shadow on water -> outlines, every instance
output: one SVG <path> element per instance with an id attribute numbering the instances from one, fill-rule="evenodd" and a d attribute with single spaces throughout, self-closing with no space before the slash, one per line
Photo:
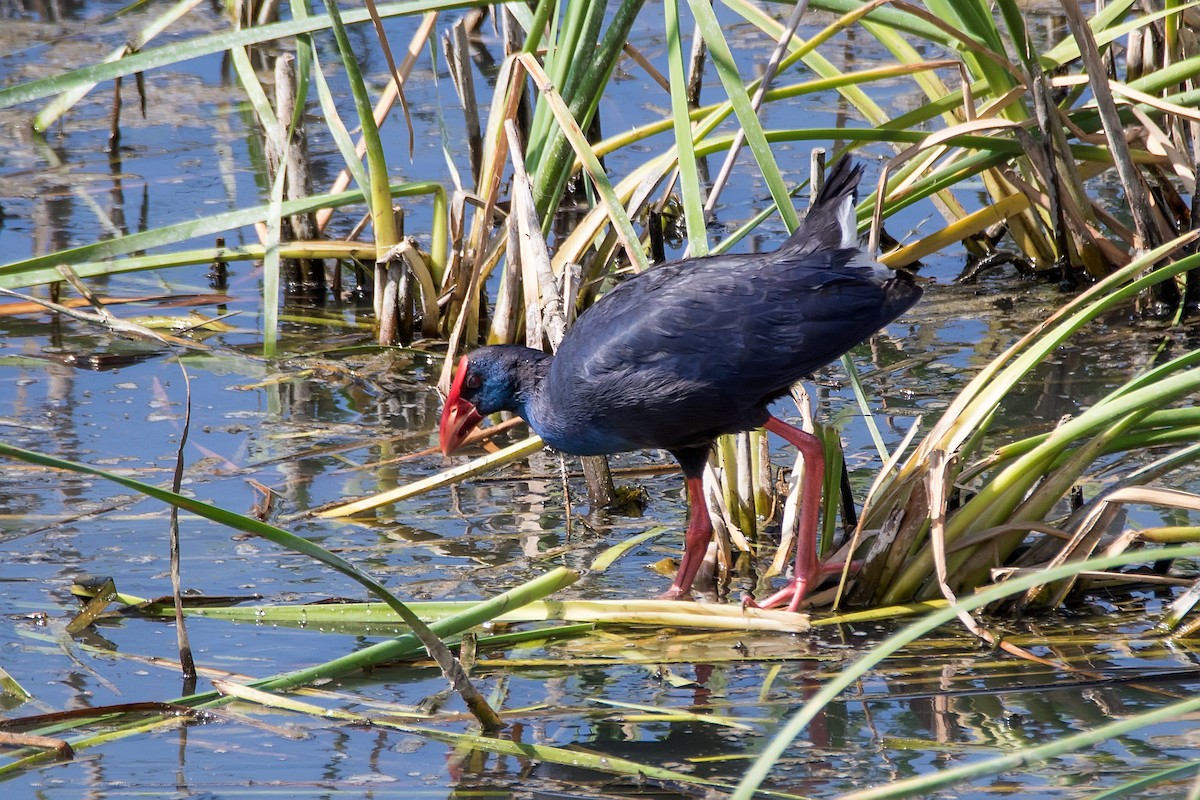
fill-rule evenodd
<path id="1" fill-rule="evenodd" d="M 984 651 L 954 626 L 887 661 L 813 722 L 771 777 L 773 789 L 827 797 L 1064 736 L 1157 704 L 1161 694 L 1195 693 L 1197 655 L 1188 641 L 1158 642 L 1144 621 L 1168 596 L 1146 592 L 1092 603 L 1054 618 L 1009 624 L 1012 640 L 1104 676 L 1088 684 Z M 179 357 L 191 377 L 192 415 L 184 491 L 221 506 L 249 512 L 263 501 L 251 481 L 270 488 L 276 517 L 417 480 L 445 466 L 439 454 L 413 455 L 434 445 L 440 404 L 433 385 L 440 361 L 432 354 L 324 358 L 313 351 L 360 341 L 356 309 L 292 309 L 300 316 L 328 315 L 345 327 L 288 322 L 277 362 L 257 357 L 260 288 L 254 266 L 232 267 L 229 329 L 206 339 L 215 349 Z M 473 673 L 510 724 L 501 737 L 525 745 L 554 745 L 734 784 L 766 741 L 819 686 L 892 630 L 890 626 L 817 627 L 803 635 L 605 629 L 596 635 L 482 653 Z M 695 787 L 613 777 L 573 765 L 446 744 L 425 736 L 236 707 L 196 723 L 113 741 L 66 762 L 2 777 L 5 797 L 248 796 L 561 797 L 695 797 Z M 175 656 L 172 624 L 138 617 L 104 619 L 81 638 L 62 632 L 76 605 L 68 588 L 83 575 L 113 576 L 119 590 L 151 598 L 167 593 L 167 512 L 156 503 L 92 478 L 7 462 L 0 474 L 0 595 L 8 624 L 0 626 L 0 666 L 34 695 L 28 703 L 7 702 L 4 717 L 174 697 L 181 685 L 168 660 Z M 362 566 L 406 599 L 471 599 L 492 595 L 559 565 L 584 569 L 606 547 L 659 524 L 668 532 L 633 549 L 603 574 L 589 574 L 562 596 L 596 598 L 651 597 L 667 584 L 650 566 L 678 552 L 685 504 L 681 481 L 663 454 L 641 453 L 613 460 L 648 495 L 645 516 L 586 517 L 582 479 L 568 480 L 574 511 L 569 529 L 558 458 L 542 453 L 499 474 L 383 508 L 368 522 L 297 521 L 291 528 Z M 10 258 L 65 246 L 95 232 L 94 200 L 117 231 L 128 232 L 263 196 L 250 170 L 249 133 L 227 96 L 220 60 L 207 58 L 154 92 L 162 107 L 143 121 L 130 114 L 118 163 L 104 157 L 105 101 L 92 97 L 50 139 L 14 141 L 0 169 L 11 187 L 0 237 Z M 168 485 L 183 422 L 183 382 L 174 352 L 109 336 L 80 323 L 32 314 L 0 318 L 0 430 L 6 442 Z M 931 420 L 977 370 L 1059 302 L 1055 289 L 1000 274 L 968 287 L 951 284 L 960 255 L 931 258 L 928 272 L 941 280 L 916 310 L 855 354 L 889 445 L 896 446 L 920 414 Z M 1167 333 L 1113 319 L 1049 360 L 1006 403 L 996 437 L 1029 433 L 1087 406 L 1152 359 Z M 356 586 L 293 554 L 188 515 L 181 517 L 184 586 L 208 595 L 257 596 L 271 603 L 360 595 Z M 929 793 L 928 797 L 1080 796 L 1136 773 L 1197 758 L 1192 726 L 1171 722 L 1067 759 L 1064 770 L 1020 769 L 999 780 Z M 200 666 L 256 678 L 330 658 L 386 635 L 195 619 L 189 627 Z M 322 686 L 328 702 L 350 711 L 397 716 L 447 731 L 468 730 L 471 723 L 432 665 L 420 662 Z M 100 49 L 106 41 L 92 22 L 116 6 L 82 3 L 7 10 L 29 39 L 0 57 L 10 75 L 26 75 L 67 41 Z M 815 396 L 819 417 L 839 420 L 860 495 L 878 466 L 849 392 L 833 367 L 819 375 Z M 205 268 L 100 281 L 100 294 L 206 293 Z M 442 178 L 437 134 L 417 139 L 431 149 L 403 168 L 411 179 Z M 749 215 L 758 195 L 746 184 L 721 211 L 723 225 Z M 615 124 L 629 124 L 639 105 L 613 110 Z M 130 315 L 163 313 L 154 302 L 131 305 Z M 433 103 L 416 80 L 410 104 Z M 181 180 L 212 165 L 211 180 Z M 821 108 L 841 108 L 832 95 L 815 98 Z M 784 150 L 799 175 L 807 160 Z M 334 163 L 331 143 L 316 143 L 327 161 Z"/>

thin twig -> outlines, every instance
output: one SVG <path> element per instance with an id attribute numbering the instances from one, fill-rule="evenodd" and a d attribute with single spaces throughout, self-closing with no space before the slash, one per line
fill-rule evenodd
<path id="1" fill-rule="evenodd" d="M 798 0 L 789 19 L 765 68 L 764 73 L 751 103 L 752 109 L 757 113 L 775 76 L 787 46 L 808 6 L 808 0 Z M 745 141 L 745 130 L 739 128 L 728 151 L 724 162 L 713 184 L 704 208 L 705 214 L 711 214 L 723 189 L 728 181 L 741 148 Z"/>
<path id="2" fill-rule="evenodd" d="M 395 90 L 396 96 L 400 102 L 407 129 L 409 144 L 409 159 L 413 159 L 415 151 L 415 134 L 410 110 L 404 92 L 405 77 L 412 66 L 406 61 L 404 72 L 397 68 L 382 21 L 374 0 L 367 0 L 365 4 L 371 18 L 382 51 L 385 57 Z"/>
<path id="3" fill-rule="evenodd" d="M 184 618 L 181 590 L 180 559 L 179 506 L 170 505 L 170 569 L 178 646 L 182 671 L 186 680 L 194 683 L 197 678 L 197 673 Z M 184 471 L 184 453 L 190 429 L 191 405 L 190 378 L 184 364 L 178 363 L 184 380 L 185 398 L 184 417 L 180 435 L 172 482 L 172 491 L 178 494 L 181 488 Z"/>
<path id="4" fill-rule="evenodd" d="M 147 339 L 161 344 L 181 346 L 209 352 L 212 348 L 201 343 L 173 336 L 160 334 L 144 326 L 114 317 L 94 314 L 71 308 L 45 299 L 19 293 L 0 286 L 0 295 L 11 297 L 39 305 L 47 309 L 86 323 L 99 326 L 119 335 L 135 339 Z"/>
<path id="5" fill-rule="evenodd" d="M 1110 89 L 1106 71 L 1094 36 L 1086 18 L 1076 0 L 1063 0 L 1061 5 L 1065 16 L 1075 38 L 1088 73 L 1090 85 L 1115 167 L 1123 185 L 1130 212 L 1134 220 L 1141 250 L 1155 248 L 1162 240 L 1153 221 L 1150 201 L 1140 175 L 1132 160 L 1125 137 L 1125 130 Z"/>

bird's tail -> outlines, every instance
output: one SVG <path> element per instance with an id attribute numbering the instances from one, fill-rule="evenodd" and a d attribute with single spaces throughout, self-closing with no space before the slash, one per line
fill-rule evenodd
<path id="1" fill-rule="evenodd" d="M 828 248 L 847 248 L 857 246 L 858 237 L 854 210 L 858 195 L 857 190 L 863 166 L 848 156 L 842 158 L 834 165 L 801 224 L 786 242 L 784 247 L 801 249 L 805 251 Z"/>

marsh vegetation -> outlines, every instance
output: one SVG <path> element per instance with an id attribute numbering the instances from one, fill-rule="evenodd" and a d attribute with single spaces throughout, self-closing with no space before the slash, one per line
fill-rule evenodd
<path id="1" fill-rule="evenodd" d="M 3 219 L 3 487 L 6 603 L 1 780 L 47 796 L 138 789 L 245 795 L 247 782 L 299 784 L 304 792 L 609 796 L 726 791 L 734 796 L 965 797 L 1011 791 L 1096 798 L 1134 792 L 1194 793 L 1193 687 L 1198 427 L 1200 273 L 1193 219 L 1200 63 L 1189 6 L 1111 2 L 1088 18 L 1078 3 L 892 2 L 574 2 L 215 7 L 186 0 L 170 5 L 12 8 L 0 112 L 10 134 Z M 472 459 L 445 463 L 433 448 L 439 403 L 458 355 L 489 341 L 551 348 L 576 316 L 626 276 L 667 258 L 769 249 L 795 227 L 820 166 L 812 148 L 865 160 L 872 188 L 857 211 L 865 243 L 883 264 L 930 278 L 924 302 L 779 408 L 821 436 L 830 469 L 804 477 L 759 433 L 723 440 L 706 481 L 721 540 L 711 604 L 644 602 L 666 583 L 646 567 L 676 551 L 684 501 L 661 453 L 562 461 L 515 422 L 493 425 Z M 824 480 L 823 549 L 853 549 L 862 566 L 812 597 L 806 614 L 744 611 L 736 601 L 783 571 L 800 480 Z"/>

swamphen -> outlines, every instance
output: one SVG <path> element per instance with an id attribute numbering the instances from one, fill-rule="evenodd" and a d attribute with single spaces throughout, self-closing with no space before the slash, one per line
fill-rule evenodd
<path id="1" fill-rule="evenodd" d="M 486 346 L 461 357 L 440 423 L 440 446 L 445 455 L 454 451 L 485 416 L 502 410 L 518 414 L 552 448 L 582 457 L 660 447 L 678 458 L 686 479 L 691 514 L 679 571 L 665 598 L 687 597 L 711 537 L 712 527 L 702 488 L 702 473 L 716 436 L 764 427 L 798 447 L 806 466 L 793 579 L 784 589 L 763 602 L 764 606 L 786 605 L 795 611 L 813 579 L 837 567 L 817 562 L 816 536 L 824 461 L 819 439 L 771 415 L 768 404 L 786 394 L 793 383 L 834 360 L 910 308 L 923 293 L 909 274 L 891 271 L 860 253 L 853 211 L 862 168 L 845 157 L 836 164 L 797 231 L 776 252 L 694 258 L 658 266 L 621 283 L 581 315 L 562 340 L 556 356 L 516 345 Z"/>

